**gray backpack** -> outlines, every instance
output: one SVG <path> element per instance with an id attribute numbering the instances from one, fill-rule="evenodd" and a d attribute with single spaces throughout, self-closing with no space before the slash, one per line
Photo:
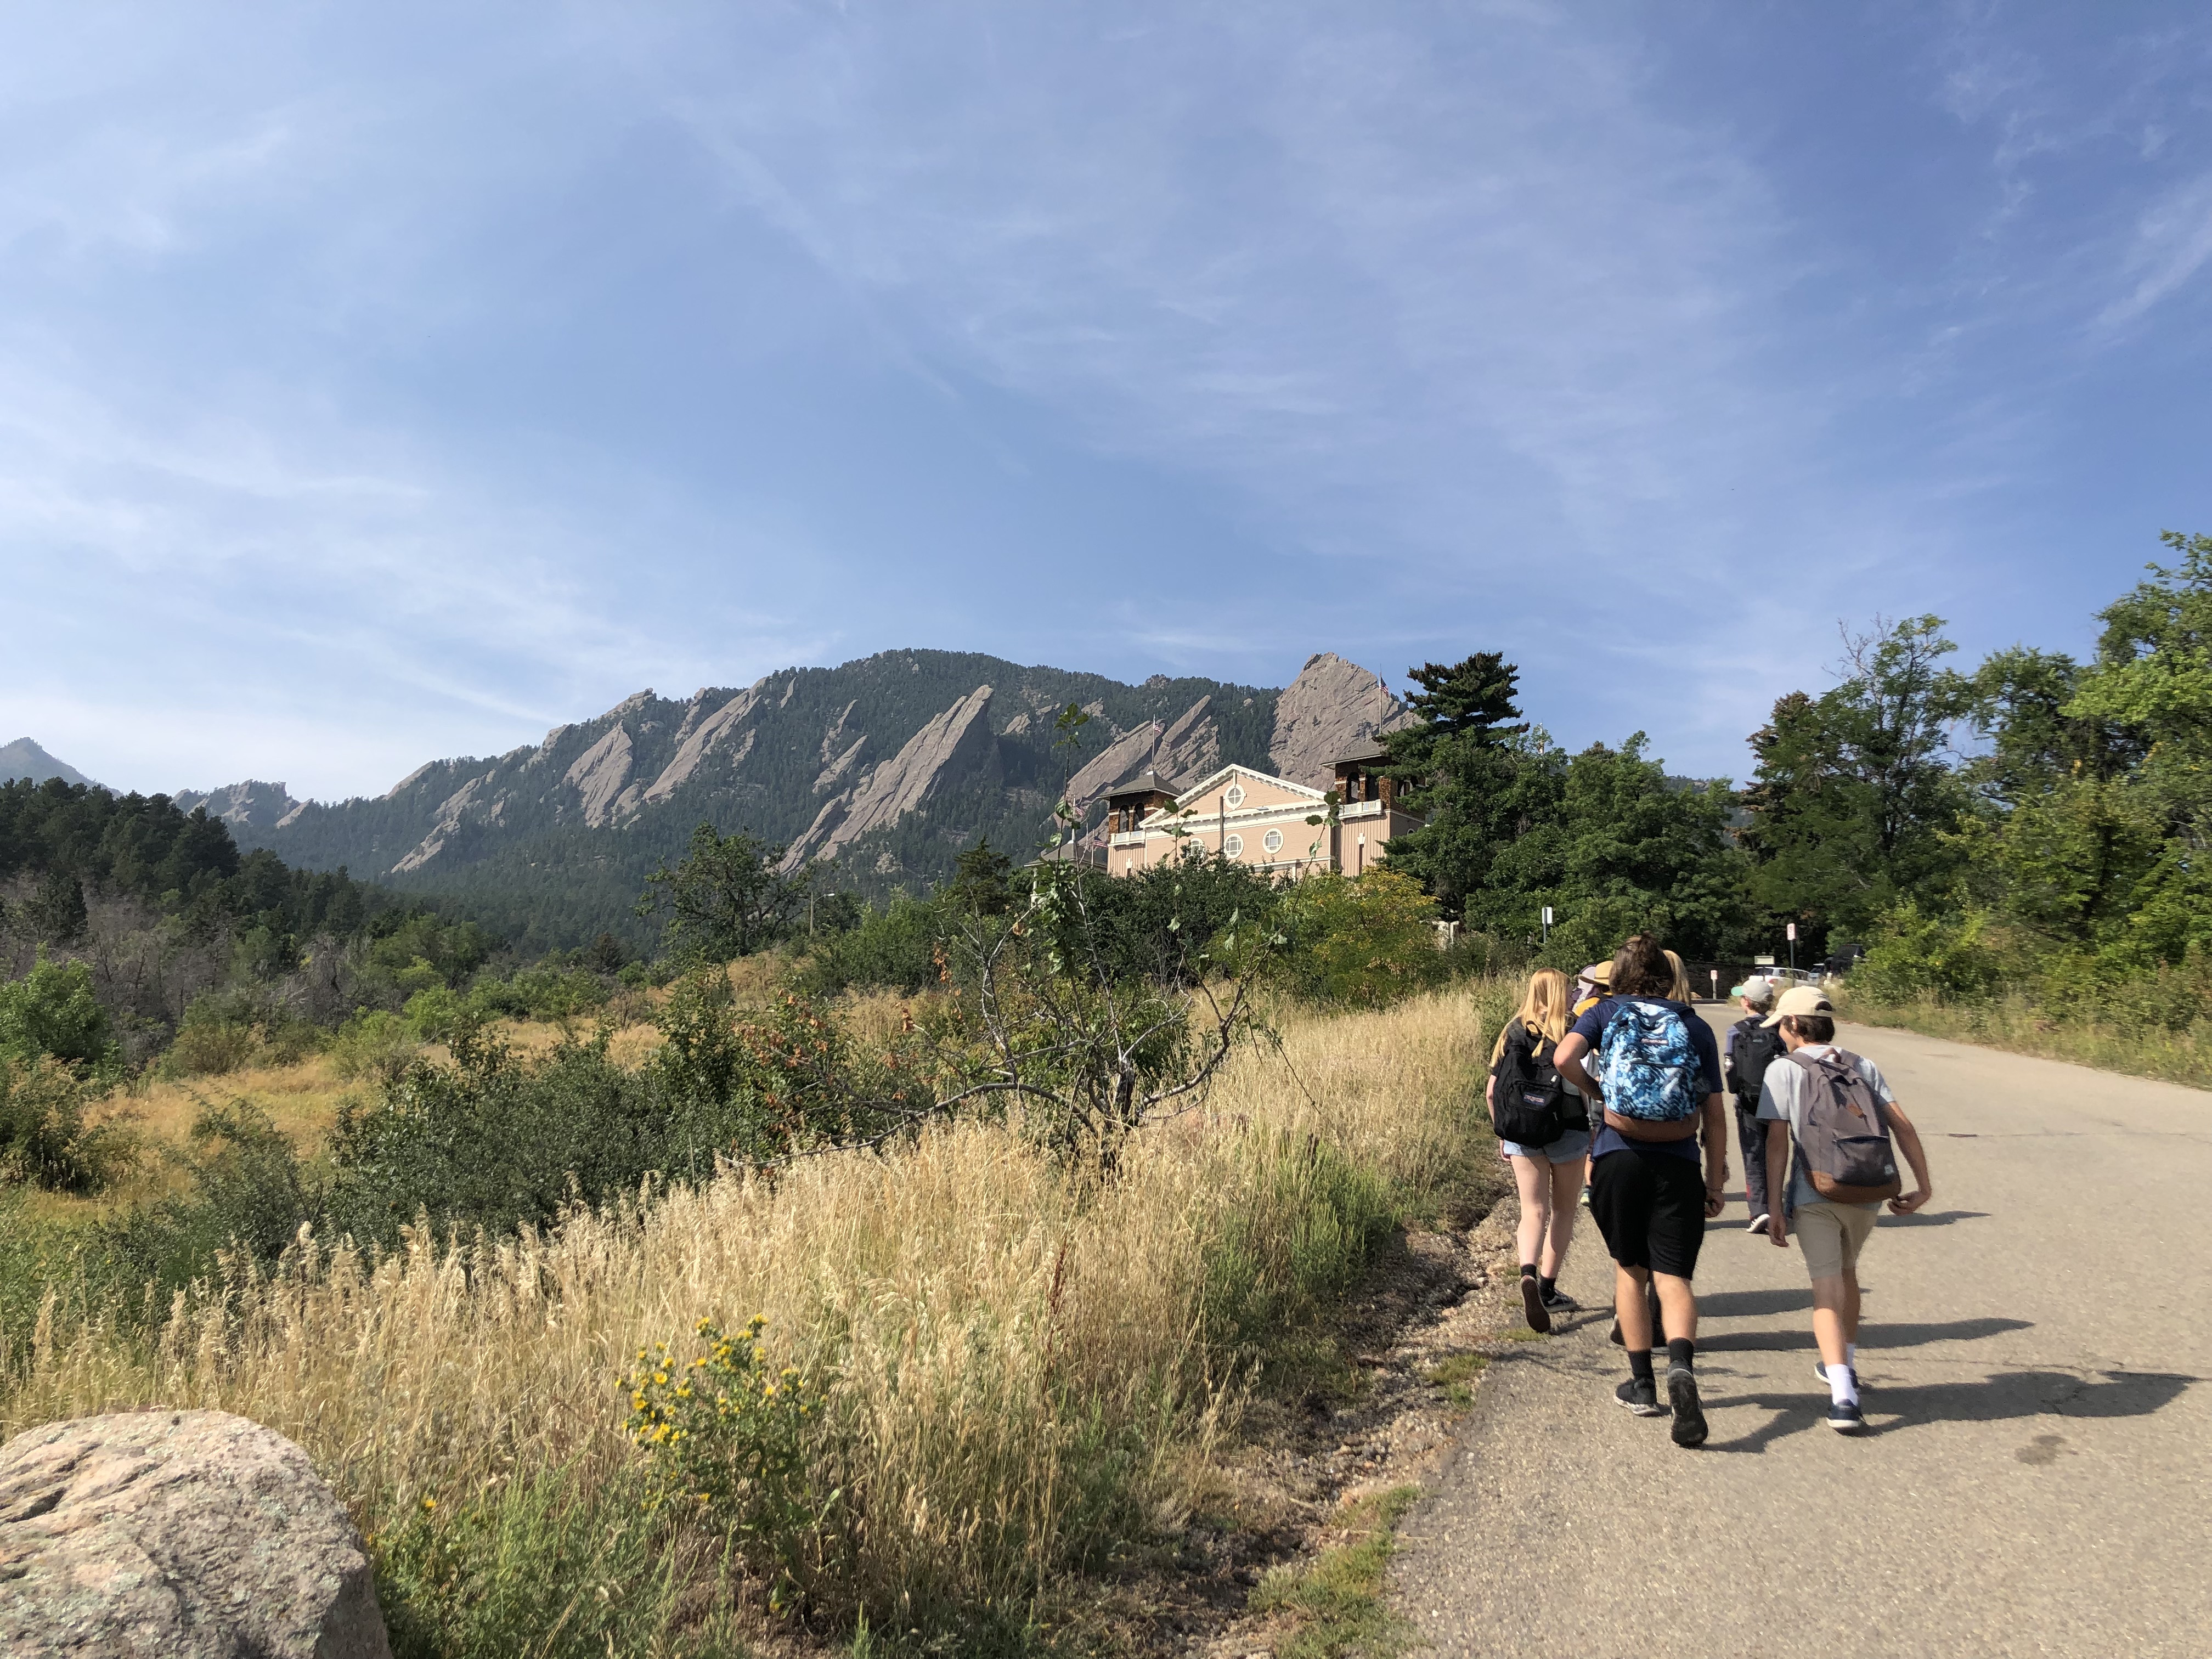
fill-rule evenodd
<path id="1" fill-rule="evenodd" d="M 1850 1054 L 1837 1051 L 1816 1059 L 1800 1051 L 1786 1055 L 1804 1072 L 1796 1152 L 1798 1161 L 1814 1190 L 1823 1200 L 1843 1204 L 1866 1204 L 1897 1196 L 1902 1189 L 1886 1110 Z"/>

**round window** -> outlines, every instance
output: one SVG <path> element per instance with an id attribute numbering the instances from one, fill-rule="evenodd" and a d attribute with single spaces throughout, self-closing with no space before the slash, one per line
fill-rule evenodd
<path id="1" fill-rule="evenodd" d="M 1245 799 L 1245 793 L 1241 785 L 1232 784 L 1226 791 L 1224 798 L 1225 805 L 1231 810 L 1240 807 Z"/>
<path id="2" fill-rule="evenodd" d="M 1283 845 L 1284 838 L 1280 830 L 1269 830 L 1263 838 L 1263 846 L 1269 854 L 1279 853 Z"/>
<path id="3" fill-rule="evenodd" d="M 1241 836 L 1231 835 L 1225 839 L 1224 850 L 1226 855 L 1232 858 L 1240 857 L 1244 848 Z"/>

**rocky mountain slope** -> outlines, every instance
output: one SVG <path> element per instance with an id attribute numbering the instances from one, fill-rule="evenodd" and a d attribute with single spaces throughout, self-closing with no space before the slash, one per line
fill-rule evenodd
<path id="1" fill-rule="evenodd" d="M 837 887 L 872 896 L 935 882 L 980 838 L 1019 859 L 1032 855 L 1052 830 L 1052 805 L 1064 794 L 1095 824 L 1110 788 L 1149 769 L 1173 787 L 1235 761 L 1310 782 L 1327 782 L 1331 761 L 1398 712 L 1376 676 L 1328 653 L 1315 657 L 1283 691 L 1158 676 L 1139 685 L 969 653 L 902 650 L 827 668 L 784 669 L 745 688 L 707 688 L 681 702 L 641 691 L 592 720 L 554 728 L 542 743 L 494 757 L 433 761 L 380 797 L 329 804 L 295 801 L 280 785 L 251 781 L 175 797 L 224 818 L 243 846 L 269 846 L 288 861 L 458 899 L 527 946 L 574 944 L 603 929 L 646 938 L 630 911 L 645 876 L 703 820 L 788 845 L 787 865 L 834 860 Z M 1093 716 L 1073 745 L 1055 746 L 1055 715 L 1073 702 Z"/>

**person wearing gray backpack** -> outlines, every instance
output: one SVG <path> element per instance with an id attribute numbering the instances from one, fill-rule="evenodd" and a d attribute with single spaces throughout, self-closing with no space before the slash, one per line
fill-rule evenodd
<path id="1" fill-rule="evenodd" d="M 1784 1249 L 1794 1228 L 1813 1287 L 1814 1335 L 1820 1356 L 1814 1371 L 1830 1389 L 1829 1427 L 1854 1433 L 1865 1425 L 1855 1360 L 1860 1309 L 1856 1262 L 1884 1200 L 1900 1216 L 1920 1209 L 1933 1194 L 1923 1140 L 1872 1061 L 1836 1047 L 1832 1004 L 1816 987 L 1797 987 L 1784 992 L 1765 1024 L 1778 1028 L 1785 1052 L 1765 1068 L 1758 1109 L 1760 1119 L 1788 1125 L 1788 1135 L 1769 1132 L 1766 1141 L 1769 1194 L 1782 1195 L 1769 1220 L 1769 1237 Z M 1902 1151 L 1916 1184 L 1905 1192 L 1897 1168 L 1897 1151 Z"/>

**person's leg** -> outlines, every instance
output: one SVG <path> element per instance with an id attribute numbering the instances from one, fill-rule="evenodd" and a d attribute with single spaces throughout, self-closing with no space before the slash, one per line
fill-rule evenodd
<path id="1" fill-rule="evenodd" d="M 1521 1207 L 1516 1233 L 1516 1251 L 1520 1266 L 1520 1285 L 1525 1317 L 1529 1328 L 1540 1334 L 1549 1332 L 1552 1320 L 1542 1297 L 1538 1263 L 1550 1218 L 1551 1200 L 1551 1166 L 1545 1158 L 1523 1153 L 1510 1158 Z"/>
<path id="2" fill-rule="evenodd" d="M 1847 1365 L 1846 1343 L 1855 1340 L 1855 1325 L 1847 1327 L 1845 1308 L 1856 1299 L 1844 1275 L 1838 1273 L 1813 1278 L 1814 1313 L 1813 1317 L 1814 1333 L 1823 1365 L 1832 1370 Z"/>
<path id="3" fill-rule="evenodd" d="M 1652 1328 L 1644 1292 L 1650 1276 L 1648 1269 L 1616 1263 L 1615 1308 L 1624 1346 L 1632 1354 L 1649 1352 L 1652 1346 Z"/>
<path id="4" fill-rule="evenodd" d="M 1573 1233 L 1577 1212 L 1577 1199 L 1583 1182 L 1586 1159 L 1579 1158 L 1551 1164 L 1551 1206 L 1541 1270 L 1543 1279 L 1556 1280 L 1563 1266 Z"/>
<path id="5" fill-rule="evenodd" d="M 1525 1271 L 1535 1267 L 1541 1254 L 1551 1211 L 1551 1165 L 1541 1158 L 1516 1153 L 1510 1159 L 1520 1207 L 1516 1235 L 1516 1261 Z"/>
<path id="6" fill-rule="evenodd" d="M 1768 1123 L 1758 1117 L 1755 1109 L 1747 1109 L 1740 1105 L 1736 1109 L 1740 1149 L 1744 1162 L 1747 1201 L 1750 1221 L 1756 1222 L 1770 1215 L 1765 1144 Z"/>
<path id="7" fill-rule="evenodd" d="M 1709 1432 L 1695 1376 L 1695 1339 L 1698 1316 L 1692 1282 L 1705 1227 L 1704 1176 L 1699 1163 L 1676 1157 L 1652 1159 L 1658 1191 L 1652 1214 L 1650 1256 L 1653 1281 L 1662 1310 L 1667 1356 L 1666 1395 L 1674 1419 L 1670 1434 L 1676 1444 L 1687 1448 L 1702 1445 Z"/>

